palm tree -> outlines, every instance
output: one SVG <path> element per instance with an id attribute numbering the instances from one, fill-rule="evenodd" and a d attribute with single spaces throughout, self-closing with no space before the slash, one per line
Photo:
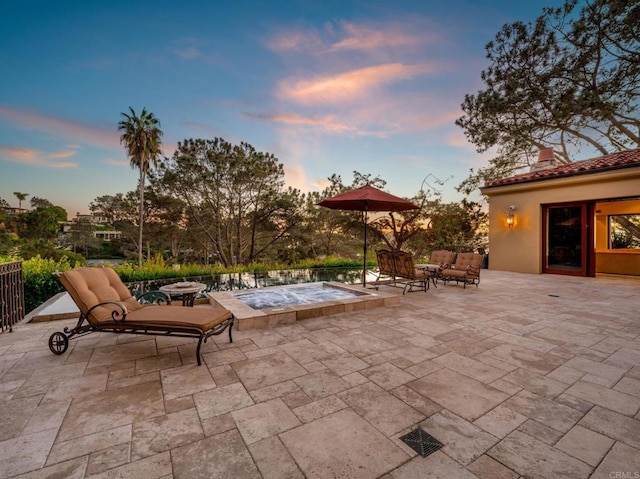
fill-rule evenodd
<path id="1" fill-rule="evenodd" d="M 13 193 L 19 201 L 19 209 L 21 209 L 21 205 L 22 201 L 26 200 L 26 197 L 30 195 L 27 193 L 15 192 Z"/>
<path id="2" fill-rule="evenodd" d="M 120 142 L 125 148 L 133 169 L 138 168 L 140 172 L 139 185 L 140 202 L 139 207 L 139 230 L 138 253 L 138 265 L 142 266 L 143 246 L 144 195 L 145 177 L 150 165 L 157 166 L 158 158 L 161 154 L 161 138 L 163 133 L 160 129 L 160 124 L 158 119 L 144 108 L 138 117 L 133 108 L 129 107 L 129 114 L 121 113 L 123 118 L 118 124 L 118 129 L 121 133 Z"/>

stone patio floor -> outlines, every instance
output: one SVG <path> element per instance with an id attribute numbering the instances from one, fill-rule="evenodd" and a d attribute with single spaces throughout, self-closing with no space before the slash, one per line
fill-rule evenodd
<path id="1" fill-rule="evenodd" d="M 234 342 L 229 345 L 226 333 L 203 345 L 204 365 L 195 365 L 195 343 L 191 339 L 107 334 L 91 334 L 73 341 L 65 355 L 54 356 L 46 346 L 49 334 L 76 323 L 72 320 L 22 324 L 0 337 L 0 478 L 370 478 L 401 479 L 424 478 L 640 478 L 640 279 L 616 277 L 583 278 L 551 275 L 531 275 L 484 270 L 479 288 L 450 285 L 405 295 L 397 305 L 306 320 L 294 324 L 234 333 Z M 428 457 L 421 457 L 399 438 L 419 426 L 445 445 Z"/>

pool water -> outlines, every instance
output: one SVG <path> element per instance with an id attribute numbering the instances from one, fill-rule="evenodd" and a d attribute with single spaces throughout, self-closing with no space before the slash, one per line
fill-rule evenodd
<path id="1" fill-rule="evenodd" d="M 255 290 L 243 293 L 234 294 L 237 299 L 254 309 L 260 309 L 289 306 L 303 304 L 318 303 L 356 297 L 365 294 L 346 290 L 319 283 L 309 284 L 282 286 L 274 288 Z"/>

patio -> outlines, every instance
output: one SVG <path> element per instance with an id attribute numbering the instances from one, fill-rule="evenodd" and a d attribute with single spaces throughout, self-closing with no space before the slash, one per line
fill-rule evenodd
<path id="1" fill-rule="evenodd" d="M 51 332 L 76 323 L 72 320 L 17 325 L 13 333 L 0 335 L 0 478 L 88 477 L 175 478 L 459 478 L 640 478 L 640 280 L 636 278 L 533 275 L 483 270 L 480 287 L 444 286 L 404 295 L 396 305 L 311 319 L 264 329 L 234 331 L 234 343 L 228 344 L 226 334 L 203 346 L 205 364 L 197 368 L 192 339 L 106 334 L 92 334 L 71 342 L 68 353 L 55 357 L 46 344 Z M 419 426 L 445 446 L 424 458 L 399 439 Z"/>

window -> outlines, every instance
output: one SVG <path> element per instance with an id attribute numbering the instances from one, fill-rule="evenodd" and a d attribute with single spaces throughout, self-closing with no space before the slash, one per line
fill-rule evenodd
<path id="1" fill-rule="evenodd" d="M 625 214 L 621 215 L 608 215 L 609 249 L 640 249 L 640 214 Z"/>

